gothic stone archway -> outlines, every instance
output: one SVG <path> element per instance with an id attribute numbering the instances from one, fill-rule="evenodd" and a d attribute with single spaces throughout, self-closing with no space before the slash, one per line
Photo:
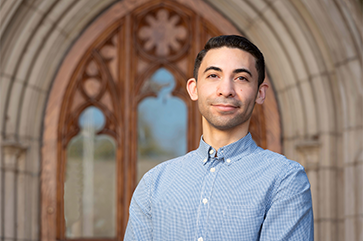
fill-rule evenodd
<path id="1" fill-rule="evenodd" d="M 78 119 L 81 112 L 88 106 L 95 106 L 102 110 L 106 118 L 106 126 L 97 134 L 106 134 L 114 138 L 117 148 L 117 230 L 115 240 L 121 240 L 126 226 L 129 201 L 136 185 L 137 105 L 143 98 L 156 94 L 149 89 L 142 88 L 147 78 L 158 68 L 165 67 L 176 77 L 176 89 L 172 92 L 186 103 L 188 111 L 188 151 L 197 148 L 201 132 L 201 118 L 195 104 L 190 101 L 185 90 L 185 83 L 188 77 L 192 76 L 194 58 L 204 44 L 210 37 L 222 34 L 241 34 L 224 18 L 203 2 L 187 1 L 130 1 L 117 2 L 96 20 L 81 36 L 67 55 L 55 79 L 46 109 L 42 166 L 42 239 L 46 240 L 65 239 L 64 203 L 64 176 L 66 164 L 66 148 L 71 138 L 79 132 Z M 258 145 L 281 153 L 279 114 L 273 92 L 270 88 L 266 105 L 256 108 L 252 118 L 251 132 Z M 208 16 L 203 12 L 208 8 Z M 166 31 L 175 33 L 166 35 Z"/>

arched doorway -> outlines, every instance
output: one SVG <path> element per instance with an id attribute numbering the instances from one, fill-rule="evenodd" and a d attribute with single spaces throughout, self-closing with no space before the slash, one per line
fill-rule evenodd
<path id="1" fill-rule="evenodd" d="M 44 142 L 50 149 L 43 148 L 42 187 L 42 239 L 100 239 L 121 240 L 126 226 L 129 202 L 133 191 L 137 184 L 138 146 L 138 122 L 140 118 L 138 111 L 140 103 L 148 97 L 157 96 L 160 88 L 150 80 L 159 70 L 164 69 L 173 77 L 175 84 L 169 95 L 182 101 L 186 108 L 186 150 L 195 149 L 198 145 L 201 132 L 201 119 L 196 105 L 190 101 L 185 89 L 186 80 L 192 75 L 195 56 L 210 37 L 222 34 L 241 34 L 219 14 L 203 2 L 185 1 L 124 1 L 116 3 L 103 14 L 83 33 L 65 58 L 55 79 L 48 102 L 45 119 Z M 281 152 L 279 117 L 277 105 L 271 90 L 265 106 L 256 108 L 252 118 L 251 132 L 257 143 L 263 147 Z M 113 167 L 114 186 L 110 192 L 102 192 L 105 186 L 96 187 L 96 180 L 102 180 L 103 173 L 98 162 L 104 160 L 103 149 L 98 149 L 103 135 L 109 139 L 106 146 L 112 155 L 107 165 Z M 108 196 L 111 201 L 106 203 L 99 202 L 101 206 L 111 206 L 103 213 L 110 213 L 108 217 L 98 216 L 93 207 L 97 206 L 96 193 Z M 75 204 L 78 208 L 67 204 L 67 196 L 72 197 L 79 196 Z M 91 116 L 89 125 L 83 124 L 82 119 L 86 115 Z M 81 190 L 67 188 L 67 181 L 69 187 L 79 185 Z M 92 151 L 78 153 L 74 150 L 88 149 Z M 110 230 L 101 229 L 102 225 L 115 228 Z M 94 108 L 94 114 L 87 114 L 90 109 Z M 98 119 L 105 120 L 98 126 Z M 111 173 L 112 167 L 104 170 Z M 264 121 L 269 119 L 269 126 Z M 112 222 L 104 221 L 112 218 Z M 92 137 L 86 140 L 87 135 Z M 208 14 L 204 13 L 208 8 Z"/>

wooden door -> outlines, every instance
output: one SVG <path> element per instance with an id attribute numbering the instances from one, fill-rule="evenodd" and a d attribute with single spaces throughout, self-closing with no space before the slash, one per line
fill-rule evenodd
<path id="1" fill-rule="evenodd" d="M 202 1 L 155 1 L 123 1 L 117 3 L 97 19 L 79 39 L 75 45 L 80 47 L 72 49 L 66 58 L 55 80 L 45 118 L 52 119 L 51 113 L 55 111 L 59 117 L 57 122 L 45 126 L 45 137 L 56 133 L 55 164 L 50 150 L 43 150 L 42 217 L 42 237 L 54 237 L 58 240 L 122 240 L 128 217 L 128 206 L 137 183 L 138 133 L 139 105 L 144 99 L 158 96 L 159 88 L 152 88 L 150 80 L 155 73 L 160 70 L 166 71 L 173 76 L 175 85 L 171 92 L 172 96 L 181 100 L 186 105 L 186 150 L 190 151 L 198 147 L 201 133 L 201 117 L 195 103 L 191 102 L 185 89 L 186 80 L 192 76 L 194 60 L 197 54 L 210 37 L 222 34 L 239 33 L 229 22 Z M 252 116 L 251 132 L 256 142 L 264 148 L 275 145 L 280 149 L 279 130 L 269 130 L 265 123 L 266 118 L 279 122 L 276 101 L 270 94 L 268 108 L 257 107 Z M 113 206 L 101 212 L 110 214 L 103 216 L 91 208 L 87 209 L 87 205 Z M 106 196 L 114 201 L 102 202 L 94 194 Z M 102 224 L 102 219 L 105 226 L 112 226 L 115 230 L 97 229 Z M 87 124 L 82 120 L 88 115 L 94 121 Z M 88 158 L 93 160 L 91 167 L 85 167 Z M 53 204 L 56 199 L 54 215 L 49 211 Z M 91 136 L 91 145 L 84 139 L 86 135 Z M 109 179 L 115 180 L 110 183 L 105 177 L 105 173 L 109 172 Z M 55 90 L 55 86 L 63 86 L 63 91 Z M 96 215 L 100 220 L 85 224 L 91 219 L 96 219 Z M 85 195 L 87 187 L 93 195 Z M 56 198 L 51 190 L 56 187 Z M 82 222 L 76 221 L 79 216 L 83 217 Z M 91 209 L 90 216 L 85 216 L 87 211 Z M 209 16 L 204 13 L 205 9 L 209 10 Z M 54 186 L 52 177 L 57 180 Z M 85 158 L 86 149 L 90 150 Z M 56 178 L 50 174 L 56 172 Z M 95 187 L 97 181 L 101 187 Z M 97 149 L 102 144 L 104 149 Z M 104 192 L 105 188 L 113 190 Z M 70 226 L 70 220 L 75 220 Z M 60 98 L 58 92 L 63 94 Z M 78 176 L 83 178 L 80 182 Z M 57 106 L 50 110 L 51 106 Z"/>

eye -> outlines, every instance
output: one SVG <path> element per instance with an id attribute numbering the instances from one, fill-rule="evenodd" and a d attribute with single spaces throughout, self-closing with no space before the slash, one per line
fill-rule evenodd
<path id="1" fill-rule="evenodd" d="M 237 80 L 244 81 L 248 81 L 248 79 L 247 78 L 243 76 L 239 76 L 238 78 L 237 76 Z"/>
<path id="2" fill-rule="evenodd" d="M 206 77 L 208 78 L 217 78 L 219 77 L 215 74 L 211 74 Z"/>

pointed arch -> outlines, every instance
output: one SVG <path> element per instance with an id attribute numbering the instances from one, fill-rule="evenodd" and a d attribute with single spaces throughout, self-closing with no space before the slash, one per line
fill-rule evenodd
<path id="1" fill-rule="evenodd" d="M 180 98 L 186 103 L 188 115 L 187 149 L 192 150 L 198 146 L 201 132 L 201 118 L 196 104 L 191 102 L 186 92 L 184 83 L 193 72 L 194 58 L 208 39 L 213 36 L 223 34 L 240 34 L 235 27 L 208 5 L 200 1 L 196 2 L 191 0 L 181 1 L 142 0 L 138 1 L 125 0 L 116 3 L 94 21 L 84 32 L 74 44 L 65 58 L 55 78 L 46 109 L 43 141 L 46 147 L 53 147 L 49 149 L 43 148 L 42 193 L 42 237 L 47 237 L 51 240 L 58 239 L 66 239 L 64 216 L 64 177 L 66 161 L 65 148 L 70 139 L 79 132 L 76 121 L 81 112 L 88 106 L 93 105 L 101 109 L 106 117 L 105 127 L 99 134 L 106 133 L 114 137 L 117 147 L 116 155 L 117 185 L 117 229 L 115 239 L 122 239 L 128 215 L 128 205 L 137 182 L 136 177 L 137 143 L 137 106 L 140 100 L 153 93 L 140 93 L 141 88 L 145 80 L 159 68 L 164 67 L 175 76 L 176 86 L 172 94 Z M 164 30 L 174 28 L 181 32 L 168 36 L 158 33 L 162 38 L 162 43 L 155 41 L 148 42 L 154 35 L 152 25 L 156 20 L 165 25 Z M 254 116 L 274 113 L 273 117 L 279 121 L 276 100 L 269 95 L 276 105 L 269 110 L 261 109 Z M 277 146 L 281 147 L 279 125 L 277 131 Z M 256 142 L 270 147 L 268 142 Z M 253 135 L 259 138 L 265 135 Z M 262 132 L 257 127 L 255 132 Z M 56 149 L 56 153 L 49 151 Z M 49 191 L 56 189 L 56 193 Z"/>

